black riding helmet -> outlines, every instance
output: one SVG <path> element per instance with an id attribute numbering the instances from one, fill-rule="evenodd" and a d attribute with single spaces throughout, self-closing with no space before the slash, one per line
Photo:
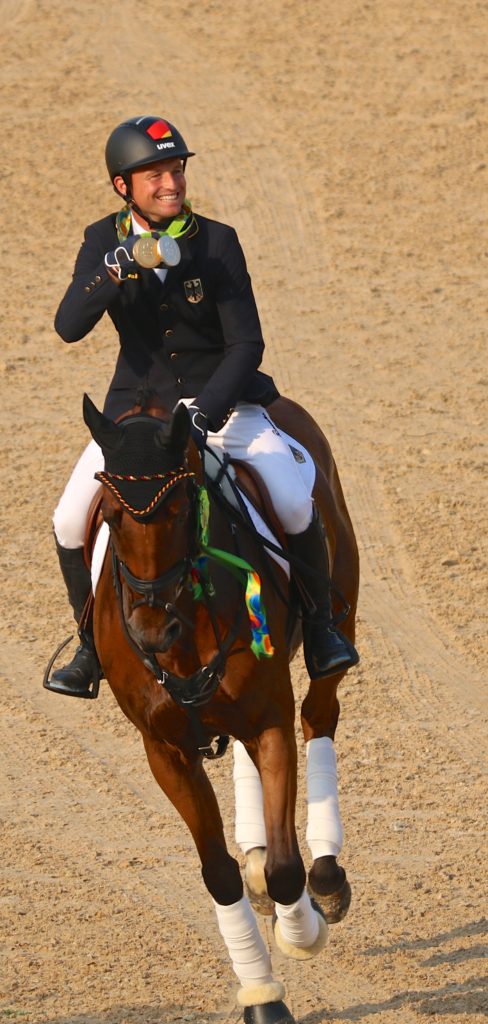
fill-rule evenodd
<path id="1" fill-rule="evenodd" d="M 183 138 L 176 128 L 166 120 L 155 116 L 145 115 L 129 119 L 119 125 L 110 135 L 106 145 L 105 155 L 107 167 L 115 192 L 128 203 L 137 212 L 144 216 L 132 199 L 131 190 L 131 170 L 165 159 L 182 158 L 185 167 L 187 158 L 196 154 L 189 151 Z M 116 188 L 113 180 L 119 175 L 123 178 L 127 190 L 125 195 Z M 148 221 L 151 227 L 159 228 L 161 226 Z"/>
<path id="2" fill-rule="evenodd" d="M 177 157 L 185 160 L 194 155 L 187 147 L 183 138 L 176 128 L 163 118 L 148 115 L 130 119 L 120 124 L 111 134 L 107 142 L 105 153 L 107 167 L 112 183 L 117 175 L 121 175 L 128 185 L 128 172 L 145 165 L 167 158 Z"/>

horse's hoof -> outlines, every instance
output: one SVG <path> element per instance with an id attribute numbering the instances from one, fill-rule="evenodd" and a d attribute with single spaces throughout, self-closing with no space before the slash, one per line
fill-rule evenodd
<path id="1" fill-rule="evenodd" d="M 271 1002 L 244 1007 L 244 1024 L 295 1024 L 295 1020 L 284 1002 L 280 1000 L 281 1001 Z"/>
<path id="2" fill-rule="evenodd" d="M 271 916 L 274 911 L 274 903 L 268 894 L 264 871 L 264 867 L 266 859 L 266 849 L 261 847 L 255 847 L 246 854 L 246 862 L 244 872 L 244 879 L 246 891 L 249 901 L 254 911 L 262 915 Z"/>
<path id="3" fill-rule="evenodd" d="M 337 864 L 333 856 L 319 858 L 315 861 L 308 875 L 308 891 L 321 907 L 328 924 L 338 923 L 346 916 L 351 902 L 351 887 L 347 879 L 344 869 Z"/>
<path id="4" fill-rule="evenodd" d="M 351 888 L 349 883 L 346 878 L 343 885 L 337 892 L 330 894 L 319 894 L 310 886 L 308 886 L 309 893 L 315 899 L 322 909 L 325 919 L 328 924 L 332 924 L 337 923 L 344 919 L 348 911 L 351 901 Z"/>

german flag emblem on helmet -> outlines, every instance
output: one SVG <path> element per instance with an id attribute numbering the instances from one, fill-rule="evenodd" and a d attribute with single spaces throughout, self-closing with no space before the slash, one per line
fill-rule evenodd
<path id="1" fill-rule="evenodd" d="M 148 135 L 154 140 L 158 140 L 171 137 L 172 133 L 168 124 L 163 120 L 158 120 L 151 124 L 146 130 Z"/>

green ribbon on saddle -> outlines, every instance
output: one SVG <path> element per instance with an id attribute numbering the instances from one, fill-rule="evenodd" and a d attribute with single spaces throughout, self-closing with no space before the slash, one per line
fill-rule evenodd
<path id="1" fill-rule="evenodd" d="M 151 231 L 142 232 L 142 236 L 148 236 L 155 233 L 161 236 L 168 235 L 174 238 L 181 238 L 190 228 L 193 221 L 192 208 L 189 200 L 185 200 L 179 215 L 173 218 L 166 229 L 159 229 Z M 133 233 L 131 213 L 131 208 L 127 203 L 118 213 L 116 217 L 116 227 L 119 243 L 123 243 L 129 235 Z"/>
<path id="2" fill-rule="evenodd" d="M 258 660 L 263 657 L 271 658 L 274 652 L 266 620 L 266 615 L 261 596 L 261 581 L 258 574 L 247 561 L 229 552 L 208 545 L 209 526 L 209 514 L 210 508 L 208 494 L 205 487 L 200 487 L 198 497 L 200 554 L 192 563 L 191 576 L 195 600 L 202 599 L 204 586 L 210 594 L 214 592 L 208 573 L 208 559 L 213 560 L 225 568 L 241 581 L 245 580 L 245 601 L 248 613 L 252 636 L 251 650 Z"/>

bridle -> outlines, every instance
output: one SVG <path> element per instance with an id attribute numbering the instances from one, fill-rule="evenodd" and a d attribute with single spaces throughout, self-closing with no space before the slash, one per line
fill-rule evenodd
<path id="1" fill-rule="evenodd" d="M 199 553 L 199 530 L 197 508 L 199 487 L 196 483 L 194 473 L 181 468 L 163 476 L 159 501 L 149 511 L 133 509 L 118 491 L 113 476 L 105 472 L 98 474 L 99 479 L 117 498 L 134 519 L 150 519 L 162 504 L 172 489 L 185 477 L 191 480 L 190 493 L 189 531 L 190 535 L 187 553 L 159 576 L 151 579 L 144 579 L 135 575 L 118 555 L 111 532 L 109 544 L 111 555 L 112 577 L 121 623 L 127 642 L 145 667 L 169 693 L 176 703 L 187 711 L 196 737 L 199 751 L 207 758 L 221 757 L 227 747 L 228 737 L 218 736 L 216 749 L 209 744 L 196 710 L 209 702 L 223 678 L 227 657 L 238 635 L 242 619 L 242 613 L 236 616 L 226 636 L 221 638 L 212 603 L 210 589 L 203 584 L 202 593 L 216 639 L 217 652 L 207 665 L 203 665 L 191 676 L 181 677 L 163 668 L 154 654 L 145 650 L 132 635 L 125 616 L 123 595 L 124 583 L 142 599 L 132 604 L 133 608 L 145 605 L 151 608 L 162 608 L 193 630 L 195 625 L 180 612 L 174 603 L 191 574 L 192 568 Z M 171 603 L 165 594 L 171 586 L 176 594 Z M 131 477 L 134 482 L 139 478 Z"/>
<path id="2" fill-rule="evenodd" d="M 160 576 L 149 580 L 138 577 L 132 574 L 125 563 L 118 556 L 112 541 L 110 545 L 112 557 L 112 570 L 115 589 L 118 595 L 121 588 L 120 576 L 124 579 L 130 589 L 141 596 L 142 600 L 133 603 L 132 608 L 136 609 L 144 604 L 152 608 L 158 607 L 167 609 L 168 602 L 160 599 L 159 595 L 168 588 L 176 581 L 176 588 L 179 593 L 190 572 L 192 561 L 190 554 L 181 559 L 173 566 Z"/>
<path id="3" fill-rule="evenodd" d="M 194 472 L 181 468 L 159 475 L 157 500 L 152 499 L 144 509 L 137 509 L 124 499 L 117 487 L 115 475 L 104 472 L 97 475 L 101 481 L 114 495 L 134 520 L 147 521 L 151 519 L 172 490 L 184 479 L 191 481 L 190 492 L 189 530 L 190 536 L 186 554 L 159 576 L 149 579 L 140 577 L 131 572 L 128 566 L 118 555 L 111 531 L 109 545 L 111 556 L 113 585 L 116 593 L 122 624 L 129 639 L 140 655 L 147 654 L 132 638 L 125 616 L 123 602 L 123 582 L 142 599 L 131 604 L 133 609 L 146 605 L 151 608 L 160 608 L 173 611 L 174 606 L 163 594 L 171 587 L 176 593 L 176 599 L 190 575 L 192 563 L 197 554 L 198 542 L 196 535 L 197 518 L 196 514 L 197 490 Z M 141 481 L 147 481 L 147 477 L 130 476 L 130 481 L 136 484 Z"/>
<path id="4" fill-rule="evenodd" d="M 96 474 L 97 479 L 115 496 L 119 504 L 137 521 L 149 521 L 178 484 L 184 480 L 191 481 L 190 498 L 190 535 L 192 539 L 195 535 L 197 490 L 194 472 L 183 467 L 179 467 L 160 474 L 146 475 L 124 475 L 111 473 L 105 470 Z M 188 577 L 197 548 L 197 541 L 188 544 L 188 553 L 162 574 L 152 579 L 141 578 L 132 573 L 126 564 L 118 555 L 110 531 L 110 543 L 113 583 L 123 614 L 121 577 L 127 583 L 131 590 L 140 595 L 142 600 L 133 604 L 133 609 L 145 604 L 152 608 L 156 607 L 165 608 L 167 603 L 158 596 L 176 581 L 178 594 Z M 121 481 L 132 484 L 145 483 L 150 481 L 156 481 L 156 493 L 144 508 L 137 508 L 123 497 L 120 488 Z M 127 628 L 127 624 L 123 615 L 123 625 Z"/>

